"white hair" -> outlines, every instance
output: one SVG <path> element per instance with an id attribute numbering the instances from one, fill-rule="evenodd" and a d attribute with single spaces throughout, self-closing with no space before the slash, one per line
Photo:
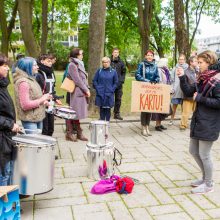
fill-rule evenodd
<path id="1" fill-rule="evenodd" d="M 166 58 L 162 58 L 158 61 L 157 66 L 160 67 L 167 67 L 168 65 L 168 59 Z"/>

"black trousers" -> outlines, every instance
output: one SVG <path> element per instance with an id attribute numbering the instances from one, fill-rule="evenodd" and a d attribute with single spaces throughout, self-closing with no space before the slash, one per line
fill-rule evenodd
<path id="1" fill-rule="evenodd" d="M 141 112 L 141 125 L 144 126 L 149 126 L 152 114 L 152 113 L 145 112 Z"/>
<path id="2" fill-rule="evenodd" d="M 115 91 L 115 98 L 114 113 L 115 115 L 120 114 L 120 110 L 122 97 L 123 93 L 123 87 L 121 84 L 120 87 L 119 85 Z"/>
<path id="3" fill-rule="evenodd" d="M 46 116 L 43 121 L 43 126 L 42 133 L 43 135 L 52 136 L 54 131 L 54 115 L 52 114 L 46 113 Z"/>
<path id="4" fill-rule="evenodd" d="M 111 109 L 109 108 L 104 108 L 100 107 L 100 120 L 103 120 L 110 121 L 111 113 Z"/>

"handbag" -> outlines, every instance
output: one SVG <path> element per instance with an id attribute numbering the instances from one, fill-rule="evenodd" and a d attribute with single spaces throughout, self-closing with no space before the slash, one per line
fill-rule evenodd
<path id="1" fill-rule="evenodd" d="M 60 88 L 70 93 L 73 93 L 75 89 L 75 84 L 73 80 L 67 77 L 66 77 L 62 83 Z"/>

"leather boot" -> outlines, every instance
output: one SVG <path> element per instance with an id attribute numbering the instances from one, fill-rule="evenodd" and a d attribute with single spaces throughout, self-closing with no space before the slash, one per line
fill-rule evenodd
<path id="1" fill-rule="evenodd" d="M 66 120 L 66 137 L 65 135 L 66 139 L 66 140 L 76 142 L 77 140 L 77 135 L 75 134 L 73 134 L 73 125 L 71 120 Z"/>
<path id="2" fill-rule="evenodd" d="M 77 129 L 77 138 L 80 140 L 84 141 L 88 141 L 88 139 L 83 135 L 82 131 L 83 131 L 80 126 L 80 124 L 78 124 Z"/>

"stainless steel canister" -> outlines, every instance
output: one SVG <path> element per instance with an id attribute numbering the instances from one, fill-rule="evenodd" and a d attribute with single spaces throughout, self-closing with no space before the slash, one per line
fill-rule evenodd
<path id="1" fill-rule="evenodd" d="M 91 144 L 102 146 L 107 144 L 109 135 L 109 122 L 105 121 L 98 120 L 100 121 L 93 121 L 91 122 L 89 127 L 90 129 L 90 140 Z"/>
<path id="2" fill-rule="evenodd" d="M 88 177 L 95 180 L 104 179 L 110 176 L 114 173 L 113 165 L 114 151 L 114 145 L 111 141 L 107 144 L 102 146 L 96 145 L 89 143 L 87 143 L 87 148 L 86 146 L 87 153 L 88 173 Z"/>
<path id="3" fill-rule="evenodd" d="M 47 192 L 53 189 L 54 175 L 55 153 L 55 149 L 56 139 L 47 136 L 35 134 L 29 134 L 25 135 L 18 135 L 12 138 L 16 143 L 16 150 L 17 152 L 14 167 L 13 180 L 13 184 L 19 185 L 19 193 L 23 195 L 31 195 L 43 193 Z"/>

